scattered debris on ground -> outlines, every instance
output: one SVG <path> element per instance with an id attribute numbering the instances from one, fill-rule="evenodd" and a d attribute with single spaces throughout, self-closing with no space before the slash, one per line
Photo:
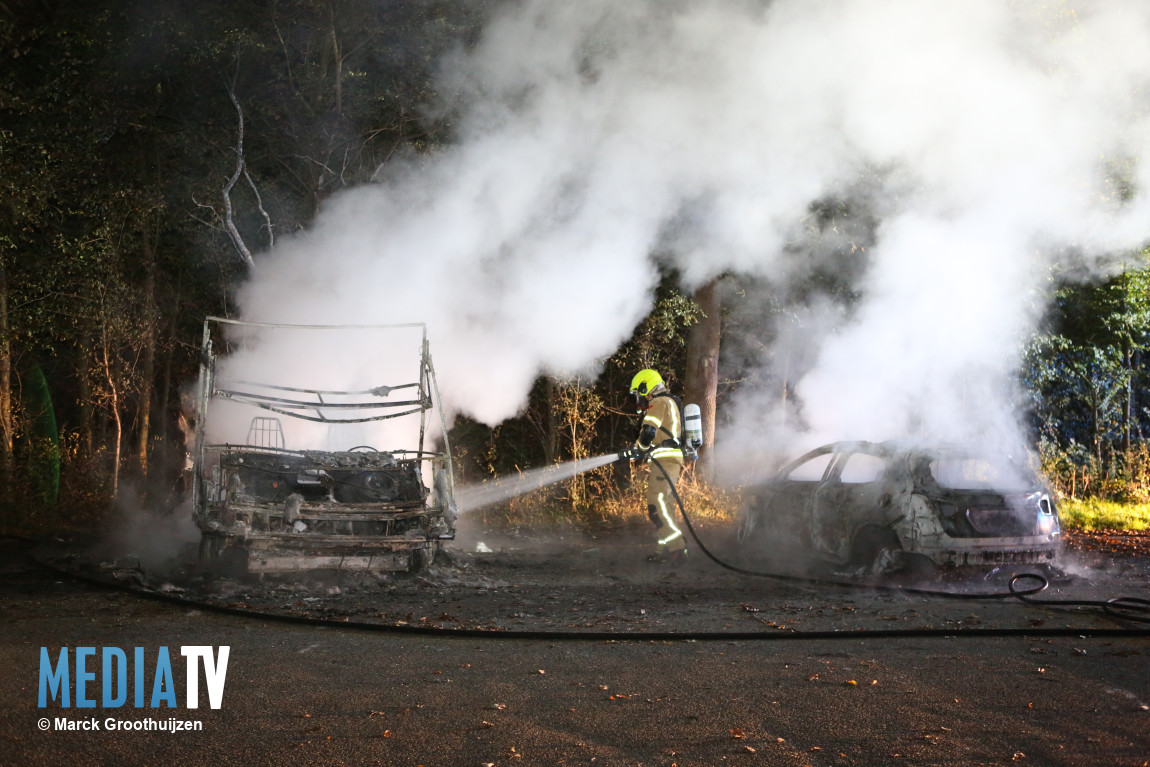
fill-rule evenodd
<path id="1" fill-rule="evenodd" d="M 587 534 L 501 536 L 485 530 L 481 540 L 464 538 L 444 550 L 436 561 L 419 573 L 330 572 L 243 579 L 212 577 L 196 570 L 193 558 L 167 572 L 149 571 L 129 558 L 93 560 L 58 547 L 44 557 L 56 566 L 127 586 L 221 607 L 317 619 L 448 629 L 614 632 L 625 633 L 688 631 L 827 631 L 1075 625 L 1120 626 L 1122 620 L 1095 610 L 1066 610 L 1019 604 L 1019 600 L 964 600 L 924 598 L 897 591 L 841 587 L 808 581 L 753 577 L 725 570 L 700 555 L 681 567 L 648 564 L 644 559 L 650 543 L 642 530 L 624 530 L 597 537 Z M 1150 598 L 1150 535 L 1093 535 L 1071 536 L 1062 570 L 1046 573 L 1052 583 L 1042 599 L 1107 599 L 1118 596 Z M 919 586 L 986 593 L 1006 591 L 1012 572 L 996 568 Z M 735 550 L 718 530 L 705 537 L 718 555 Z M 739 561 L 738 566 L 770 572 L 771 563 Z M 1137 545 L 1114 546 L 1114 540 L 1137 541 Z"/>

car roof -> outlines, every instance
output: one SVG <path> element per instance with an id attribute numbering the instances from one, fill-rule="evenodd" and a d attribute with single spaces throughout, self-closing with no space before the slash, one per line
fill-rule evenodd
<path id="1" fill-rule="evenodd" d="M 778 474 L 784 474 L 801 464 L 818 456 L 830 453 L 863 453 L 886 459 L 896 459 L 902 457 L 909 459 L 917 457 L 932 459 L 941 458 L 966 458 L 987 457 L 995 455 L 994 451 L 981 450 L 975 447 L 951 443 L 932 445 L 895 440 L 877 442 L 862 440 L 844 440 L 824 444 L 807 451 L 780 467 Z"/>

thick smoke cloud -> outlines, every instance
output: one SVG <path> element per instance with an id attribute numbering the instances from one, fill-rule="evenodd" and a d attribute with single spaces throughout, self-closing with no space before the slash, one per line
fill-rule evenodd
<path id="1" fill-rule="evenodd" d="M 492 20 L 476 46 L 444 62 L 442 86 L 459 138 L 448 150 L 381 168 L 378 182 L 331 199 L 312 228 L 264 255 L 240 297 L 245 317 L 260 321 L 313 323 L 428 322 L 444 397 L 452 408 L 493 423 L 516 413 L 538 372 L 589 372 L 624 341 L 651 306 L 659 253 L 693 286 L 725 271 L 761 279 L 783 291 L 830 256 L 803 226 L 816 200 L 845 200 L 874 219 L 871 241 L 822 265 L 850 274 L 860 301 L 848 310 L 811 301 L 800 333 L 783 330 L 758 363 L 769 368 L 801 357 L 804 365 L 789 372 L 801 418 L 780 419 L 778 393 L 745 391 L 741 427 L 761 443 L 782 441 L 778 424 L 800 424 L 808 439 L 923 437 L 954 440 L 1001 434 L 1012 419 L 1010 382 L 1021 344 L 1040 316 L 1046 269 L 1072 252 L 1077 267 L 1105 268 L 1106 256 L 1145 243 L 1150 215 L 1150 5 L 1141 0 L 1085 2 L 849 0 L 556 2 L 511 3 Z M 333 375 L 357 357 L 329 353 Z"/>

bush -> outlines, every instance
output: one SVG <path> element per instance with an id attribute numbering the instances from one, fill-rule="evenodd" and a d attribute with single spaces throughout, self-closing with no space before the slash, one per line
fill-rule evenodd
<path id="1" fill-rule="evenodd" d="M 1067 450 L 1044 445 L 1040 446 L 1041 470 L 1059 496 L 1065 499 L 1092 499 L 1126 503 L 1143 504 L 1150 503 L 1150 448 L 1144 443 L 1139 443 L 1126 452 L 1112 454 L 1108 460 L 1102 460 L 1079 445 L 1073 445 Z"/>
<path id="2" fill-rule="evenodd" d="M 620 480 L 613 466 L 609 464 L 557 485 L 533 491 L 477 511 L 479 521 L 486 526 L 501 528 L 527 527 L 549 529 L 576 529 L 588 531 L 650 524 L 643 495 L 646 468 L 633 469 L 632 481 Z M 693 525 L 732 521 L 742 499 L 739 491 L 719 488 L 702 481 L 689 466 L 681 475 L 677 489 Z"/>
<path id="3" fill-rule="evenodd" d="M 1067 499 L 1060 504 L 1059 511 L 1064 527 L 1081 530 L 1144 530 L 1150 528 L 1150 504 L 1128 504 L 1096 499 Z"/>

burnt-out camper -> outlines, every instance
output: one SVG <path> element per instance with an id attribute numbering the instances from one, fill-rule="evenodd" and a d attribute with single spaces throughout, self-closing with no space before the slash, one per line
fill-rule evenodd
<path id="1" fill-rule="evenodd" d="M 355 326 L 273 325 L 210 317 L 205 321 L 196 406 L 192 496 L 194 519 L 201 532 L 200 563 L 208 572 L 232 574 L 277 574 L 317 570 L 396 571 L 421 569 L 433 560 L 443 541 L 454 538 L 455 504 L 452 459 L 425 327 L 421 325 Z M 339 361 L 348 378 L 365 382 L 361 386 L 331 386 Z M 357 357 L 355 364 L 345 364 L 349 354 Z M 385 362 L 373 371 L 372 360 Z"/>

